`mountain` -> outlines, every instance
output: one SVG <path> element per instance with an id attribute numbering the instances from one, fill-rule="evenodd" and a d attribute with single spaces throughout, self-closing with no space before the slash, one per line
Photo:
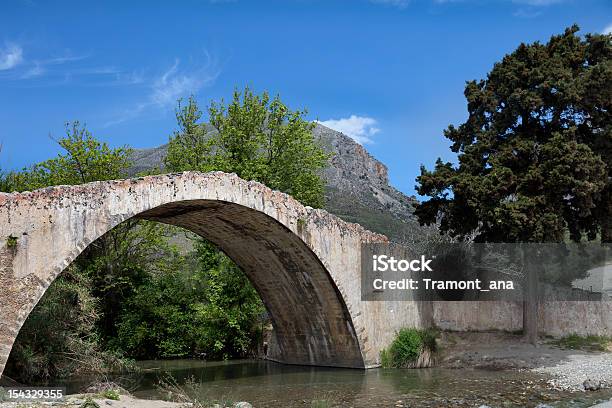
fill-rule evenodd
<path id="1" fill-rule="evenodd" d="M 329 166 L 325 169 L 324 176 L 326 183 L 326 210 L 349 222 L 356 222 L 373 231 L 383 233 L 395 242 L 411 242 L 423 231 L 416 221 L 413 212 L 417 200 L 413 197 L 408 197 L 389 184 L 387 167 L 382 163 L 371 156 L 364 147 L 346 135 L 316 123 L 312 133 L 321 143 L 325 150 L 332 155 Z M 155 148 L 135 150 L 132 156 L 131 176 L 154 168 L 163 169 L 163 160 L 167 151 L 167 144 Z M 214 131 L 209 127 L 209 132 Z"/>

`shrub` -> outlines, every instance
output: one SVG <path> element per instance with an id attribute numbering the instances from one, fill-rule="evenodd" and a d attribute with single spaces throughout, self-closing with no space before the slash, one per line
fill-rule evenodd
<path id="1" fill-rule="evenodd" d="M 73 265 L 63 272 L 50 286 L 29 316 L 18 335 L 6 366 L 5 375 L 17 381 L 26 383 L 87 373 L 99 374 L 128 368 L 128 362 L 115 354 L 102 350 L 98 343 L 99 338 L 95 329 L 95 323 L 99 316 L 98 300 L 90 294 L 90 279 L 80 270 Z"/>
<path id="2" fill-rule="evenodd" d="M 107 399 L 114 400 L 118 400 L 120 399 L 120 395 L 118 391 L 116 390 L 107 390 L 103 392 L 102 391 L 101 396 Z"/>
<path id="3" fill-rule="evenodd" d="M 436 332 L 430 329 L 422 330 L 411 328 L 404 328 L 399 331 L 389 348 L 381 351 L 381 363 L 384 368 L 405 368 L 426 367 L 432 365 L 432 356 L 436 349 Z"/>

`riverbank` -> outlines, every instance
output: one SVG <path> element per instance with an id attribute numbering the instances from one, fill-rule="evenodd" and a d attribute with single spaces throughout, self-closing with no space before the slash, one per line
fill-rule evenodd
<path id="1" fill-rule="evenodd" d="M 561 349 L 545 340 L 536 347 L 522 342 L 520 336 L 501 333 L 444 333 L 440 333 L 438 366 L 425 369 L 383 369 L 361 370 L 287 365 L 261 360 L 206 361 L 202 360 L 155 360 L 138 362 L 140 369 L 137 374 L 110 379 L 130 390 L 131 398 L 108 402 L 101 398 L 100 408 L 186 407 L 190 405 L 161 401 L 172 397 L 165 391 L 160 391 L 160 381 L 170 375 L 198 401 L 248 401 L 255 407 L 277 408 L 298 407 L 342 407 L 367 408 L 410 407 L 428 408 L 451 407 L 471 408 L 485 406 L 495 408 L 524 407 L 586 408 L 612 399 L 612 388 L 583 392 L 579 387 L 586 377 L 597 371 L 603 380 L 612 376 L 608 369 L 612 365 L 606 360 L 611 354 Z M 87 392 L 101 395 L 109 386 L 90 388 L 88 379 L 76 378 L 63 383 L 69 393 Z M 23 408 L 24 405 L 0 405 L 0 408 Z M 574 387 L 560 386 L 567 378 Z M 77 404 L 64 406 L 74 408 Z M 178 401 L 190 401 L 186 398 Z"/>
<path id="2" fill-rule="evenodd" d="M 442 332 L 439 340 L 441 351 L 439 366 L 447 368 L 469 368 L 489 370 L 507 370 L 528 371 L 541 375 L 552 389 L 557 390 L 574 392 L 581 391 L 592 391 L 612 387 L 612 353 L 601 351 L 596 352 L 579 350 L 564 349 L 556 345 L 552 341 L 544 339 L 535 346 L 524 342 L 520 335 L 496 332 L 486 333 L 464 333 Z"/>
<path id="3" fill-rule="evenodd" d="M 50 402 L 0 402 L 0 408 L 40 408 L 45 407 L 68 408 L 86 407 L 87 408 L 95 408 L 94 402 L 101 408 L 187 408 L 192 407 L 192 404 L 169 402 L 169 401 L 141 399 L 135 398 L 129 395 L 121 395 L 118 400 L 103 398 L 94 394 L 78 394 L 67 396 L 64 401 Z"/>
<path id="4" fill-rule="evenodd" d="M 136 398 L 128 394 L 122 394 L 116 399 L 104 398 L 97 394 L 77 394 L 67 396 L 64 401 L 48 402 L 0 402 L 0 408 L 41 408 L 45 407 L 66 408 L 96 408 L 96 405 L 101 408 L 201 408 L 205 408 L 201 405 L 185 402 L 172 402 L 160 400 L 144 399 Z M 239 402 L 226 407 L 229 408 L 252 408 L 252 405 L 246 402 Z M 225 408 L 218 404 L 213 404 L 212 407 L 217 408 Z"/>

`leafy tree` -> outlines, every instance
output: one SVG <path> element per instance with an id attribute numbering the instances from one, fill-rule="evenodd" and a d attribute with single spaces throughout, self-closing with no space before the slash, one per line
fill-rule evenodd
<path id="1" fill-rule="evenodd" d="M 452 142 L 451 150 L 458 154 L 458 165 L 437 161 L 433 172 L 422 167 L 417 186 L 418 193 L 431 198 L 417 207 L 416 213 L 421 223 L 429 224 L 439 221 L 441 230 L 457 237 L 475 236 L 477 241 L 496 242 L 561 242 L 568 233 L 571 240 L 594 239 L 599 234 L 604 242 L 612 241 L 612 42 L 611 35 L 587 34 L 584 39 L 577 35 L 578 27 L 573 26 L 560 35 L 553 36 L 548 43 L 523 44 L 496 64 L 484 80 L 467 82 L 465 90 L 469 116 L 459 127 L 449 126 L 444 135 Z"/>
<path id="2" fill-rule="evenodd" d="M 258 181 L 270 187 L 290 194 L 307 206 L 322 207 L 324 198 L 323 193 L 324 184 L 320 174 L 329 159 L 312 135 L 313 124 L 304 119 L 305 111 L 292 111 L 276 96 L 272 100 L 266 91 L 261 95 L 254 95 L 248 87 L 243 92 L 235 91 L 231 102 L 227 105 L 213 102 L 209 108 L 210 126 L 198 123 L 202 115 L 194 98 L 190 98 L 185 106 L 179 102 L 176 116 L 180 128 L 170 139 L 165 165 L 170 171 L 184 171 L 188 170 L 233 172 L 244 179 Z"/>
<path id="3" fill-rule="evenodd" d="M 201 332 L 200 348 L 207 351 L 213 357 L 225 359 L 234 356 L 244 357 L 255 352 L 254 348 L 258 345 L 262 335 L 262 327 L 265 310 L 257 292 L 249 282 L 244 272 L 227 257 L 208 242 L 201 240 L 195 244 L 195 252 L 200 269 L 199 274 L 205 278 L 205 293 L 207 302 L 196 305 L 197 315 Z"/>
<path id="4" fill-rule="evenodd" d="M 264 309 L 255 290 L 249 285 L 244 285 L 245 274 L 211 244 L 200 240 L 196 242 L 192 258 L 176 255 L 165 271 L 148 275 L 147 281 L 136 288 L 135 295 L 128 299 L 118 322 L 119 331 L 114 346 L 132 356 L 139 358 L 149 358 L 190 357 L 204 355 L 208 358 L 244 357 L 254 352 L 261 334 L 261 319 Z"/>
<path id="5" fill-rule="evenodd" d="M 176 230 L 169 226 L 150 221 L 130 219 L 117 226 L 95 241 L 91 243 L 74 262 L 91 277 L 93 295 L 100 299 L 100 316 L 97 323 L 103 342 L 112 342 L 117 335 L 117 323 L 126 304 L 141 286 L 149 282 L 151 274 L 157 274 L 169 270 L 169 265 L 173 264 L 176 250 L 169 240 L 172 235 L 176 234 Z"/>
<path id="6" fill-rule="evenodd" d="M 27 189 L 31 190 L 54 185 L 71 185 L 103 180 L 109 180 L 123 178 L 127 175 L 131 151 L 128 147 L 111 148 L 105 143 L 99 141 L 78 121 L 66 124 L 66 135 L 56 142 L 67 152 L 54 158 L 35 165 L 16 176 L 19 190 Z"/>
<path id="7" fill-rule="evenodd" d="M 206 302 L 205 294 L 198 274 L 187 264 L 186 259 L 175 250 L 168 256 L 164 256 L 167 260 L 161 269 L 146 274 L 142 282 L 133 288 L 133 295 L 126 299 L 117 320 L 118 335 L 111 340 L 111 346 L 136 358 L 143 359 L 193 356 L 198 344 L 198 323 L 195 309 L 195 305 Z"/>
<path id="8" fill-rule="evenodd" d="M 289 193 L 304 204 L 316 207 L 322 207 L 324 182 L 319 175 L 326 164 L 328 157 L 312 136 L 312 125 L 303 118 L 305 111 L 292 111 L 276 96 L 272 100 L 266 91 L 261 95 L 254 95 L 248 87 L 243 92 L 235 91 L 231 103 L 212 103 L 208 110 L 210 125 L 199 122 L 203 115 L 192 96 L 184 106 L 180 100 L 176 113 L 179 129 L 170 139 L 165 165 L 170 171 L 185 171 L 189 170 L 234 172 L 243 179 L 259 181 L 271 188 Z M 203 349 L 217 357 L 243 356 L 254 347 L 261 333 L 258 323 L 264 308 L 254 288 L 239 267 L 210 244 L 202 240 L 196 246 L 198 268 L 205 274 L 207 302 L 198 307 L 203 333 L 199 340 L 204 342 Z"/>
<path id="9" fill-rule="evenodd" d="M 113 355 L 102 351 L 95 327 L 99 315 L 98 300 L 90 293 L 91 283 L 88 276 L 74 266 L 70 266 L 48 289 L 30 315 L 18 335 L 6 367 L 5 375 L 15 380 L 26 383 L 36 380 L 86 373 L 101 373 L 108 369 L 122 368 L 125 362 Z"/>
<path id="10" fill-rule="evenodd" d="M 70 367 L 67 361 L 77 354 L 82 355 L 82 364 L 86 365 L 105 340 L 114 335 L 115 329 L 114 323 L 122 302 L 132 293 L 134 287 L 142 281 L 147 271 L 155 267 L 165 259 L 163 255 L 167 245 L 163 239 L 164 225 L 131 220 L 121 224 L 90 245 L 79 256 L 70 268 L 73 273 L 65 272 L 56 279 L 26 322 L 16 342 L 15 349 L 23 351 L 15 354 L 15 366 L 29 367 L 31 361 L 38 361 L 40 368 L 28 370 L 34 377 L 62 375 L 68 371 L 53 367 Z M 5 178 L 4 186 L 11 190 L 31 190 L 53 185 L 74 184 L 125 177 L 129 162 L 130 149 L 123 147 L 114 149 L 94 138 L 90 132 L 78 122 L 66 123 L 66 136 L 58 140 L 58 144 L 66 151 L 54 158 L 32 166 L 20 172 L 9 173 Z M 53 339 L 42 342 L 32 338 L 39 329 L 40 321 L 49 318 L 45 313 L 50 310 L 63 311 L 48 322 L 50 339 L 52 329 L 57 329 Z M 78 302 L 63 302 L 56 294 L 60 291 L 65 294 L 69 288 L 75 294 L 70 296 L 85 299 L 92 298 L 96 302 L 87 302 L 89 316 L 95 315 L 94 326 L 90 325 L 91 319 L 81 321 L 85 312 Z M 89 351 L 85 350 L 85 346 L 90 346 Z"/>
<path id="11" fill-rule="evenodd" d="M 441 231 L 460 238 L 471 236 L 481 242 L 563 242 L 567 235 L 572 241 L 593 240 L 599 235 L 603 242 L 612 242 L 612 42 L 612 35 L 589 34 L 583 39 L 577 35 L 578 27 L 573 26 L 560 35 L 553 36 L 548 43 L 523 44 L 496 64 L 484 80 L 467 82 L 465 93 L 469 115 L 467 121 L 456 127 L 450 124 L 444 135 L 452 142 L 451 150 L 458 154 L 458 166 L 438 160 L 432 172 L 422 167 L 417 186 L 418 193 L 431 198 L 418 206 L 415 213 L 422 224 L 439 223 Z M 533 343 L 537 337 L 537 278 L 533 265 L 527 266 L 524 311 L 524 332 Z"/>

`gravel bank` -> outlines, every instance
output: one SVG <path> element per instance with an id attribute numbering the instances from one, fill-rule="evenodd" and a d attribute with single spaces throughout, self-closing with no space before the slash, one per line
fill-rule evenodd
<path id="1" fill-rule="evenodd" d="M 612 352 L 590 352 L 575 350 L 567 350 L 542 342 L 536 347 L 530 344 L 525 343 L 520 336 L 504 333 L 497 333 L 442 333 L 441 341 L 442 355 L 440 363 L 441 367 L 456 368 L 473 368 L 495 370 L 507 370 L 530 371 L 548 378 L 547 383 L 553 389 L 564 391 L 593 391 L 605 388 L 612 387 Z"/>
<path id="2" fill-rule="evenodd" d="M 575 391 L 594 390 L 612 386 L 612 353 L 602 353 L 598 354 L 581 354 L 569 355 L 564 360 L 553 366 L 536 368 L 532 371 L 551 375 L 555 378 L 549 380 L 549 384 L 555 389 Z"/>

